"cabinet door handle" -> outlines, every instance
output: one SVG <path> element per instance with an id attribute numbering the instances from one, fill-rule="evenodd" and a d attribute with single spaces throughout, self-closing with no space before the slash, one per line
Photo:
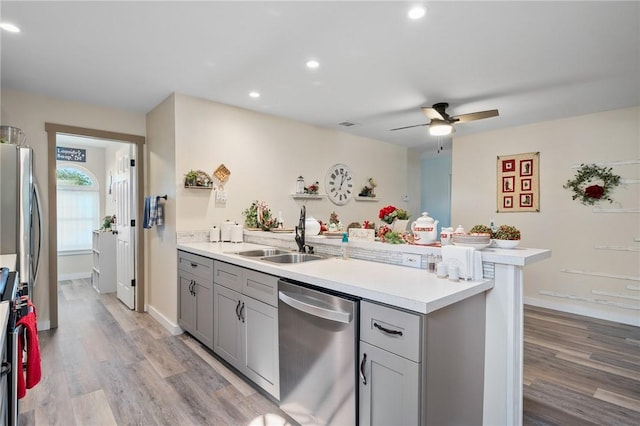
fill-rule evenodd
<path id="1" fill-rule="evenodd" d="M 189 287 L 190 288 L 188 288 L 191 295 L 193 295 L 193 287 L 194 281 L 192 280 L 190 280 Z"/>
<path id="2" fill-rule="evenodd" d="M 241 320 L 244 324 L 245 321 L 244 312 L 245 305 L 243 302 L 240 310 L 240 314 Z"/>
<path id="3" fill-rule="evenodd" d="M 191 262 L 190 264 L 192 268 L 196 268 L 198 265 L 195 263 Z"/>
<path id="4" fill-rule="evenodd" d="M 236 312 L 236 314 L 239 321 L 241 319 L 240 315 L 239 310 L 241 303 L 241 302 L 239 299 L 235 310 Z"/>
<path id="5" fill-rule="evenodd" d="M 389 334 L 402 336 L 403 334 L 403 332 L 398 330 L 391 330 L 384 327 L 374 322 L 374 327 L 384 332 Z"/>
<path id="6" fill-rule="evenodd" d="M 196 289 L 196 282 L 197 281 L 193 280 L 193 284 L 192 288 L 193 294 L 195 297 L 197 292 Z"/>
<path id="7" fill-rule="evenodd" d="M 360 377 L 364 386 L 365 384 L 366 386 L 367 382 L 366 377 L 364 373 L 364 369 L 366 361 L 367 356 L 366 353 L 363 353 L 362 362 L 361 360 L 360 369 Z"/>

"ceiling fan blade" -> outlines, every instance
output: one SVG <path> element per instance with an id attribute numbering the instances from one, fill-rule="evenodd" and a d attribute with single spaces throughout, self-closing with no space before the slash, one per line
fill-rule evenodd
<path id="1" fill-rule="evenodd" d="M 440 120 L 445 120 L 445 116 L 444 118 L 441 113 L 436 110 L 435 108 L 429 107 L 421 107 L 422 112 L 429 118 L 433 120 L 433 119 Z"/>
<path id="2" fill-rule="evenodd" d="M 411 128 L 424 126 L 428 126 L 430 124 L 428 123 L 424 123 L 426 124 L 422 124 L 407 126 L 398 128 L 390 129 L 390 131 L 400 130 L 405 129 Z"/>
<path id="3" fill-rule="evenodd" d="M 461 123 L 478 120 L 498 116 L 499 114 L 498 109 L 490 110 L 472 113 L 464 114 L 456 116 L 451 117 L 452 120 L 457 123 Z"/>

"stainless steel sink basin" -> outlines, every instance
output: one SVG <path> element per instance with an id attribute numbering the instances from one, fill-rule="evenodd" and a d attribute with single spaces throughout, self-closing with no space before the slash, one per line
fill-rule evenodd
<path id="1" fill-rule="evenodd" d="M 238 252 L 237 254 L 242 256 L 253 257 L 261 257 L 277 255 L 291 253 L 287 251 L 275 248 L 266 248 L 264 249 L 259 249 L 243 251 Z"/>
<path id="2" fill-rule="evenodd" d="M 321 255 L 305 253 L 290 252 L 288 253 L 275 255 L 262 257 L 261 260 L 267 261 L 275 263 L 286 264 L 291 264 L 300 263 L 318 260 L 326 259 L 326 257 Z"/>

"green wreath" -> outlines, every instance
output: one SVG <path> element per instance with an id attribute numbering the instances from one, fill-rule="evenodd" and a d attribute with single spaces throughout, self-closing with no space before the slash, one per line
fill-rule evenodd
<path id="1" fill-rule="evenodd" d="M 613 174 L 611 168 L 601 167 L 595 164 L 581 164 L 574 179 L 567 181 L 563 188 L 572 190 L 574 194 L 572 196 L 573 200 L 579 199 L 582 204 L 587 205 L 593 205 L 596 201 L 603 200 L 608 200 L 611 204 L 613 200 L 609 195 L 612 190 L 620 184 L 620 176 Z M 598 181 L 598 183 L 590 184 L 594 181 Z"/>

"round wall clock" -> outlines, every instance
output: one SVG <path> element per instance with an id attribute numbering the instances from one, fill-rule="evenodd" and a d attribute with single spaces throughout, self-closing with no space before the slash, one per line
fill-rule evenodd
<path id="1" fill-rule="evenodd" d="M 325 186 L 328 198 L 335 204 L 340 205 L 346 204 L 354 195 L 352 171 L 349 166 L 339 163 L 330 167 L 327 172 L 325 179 Z"/>

